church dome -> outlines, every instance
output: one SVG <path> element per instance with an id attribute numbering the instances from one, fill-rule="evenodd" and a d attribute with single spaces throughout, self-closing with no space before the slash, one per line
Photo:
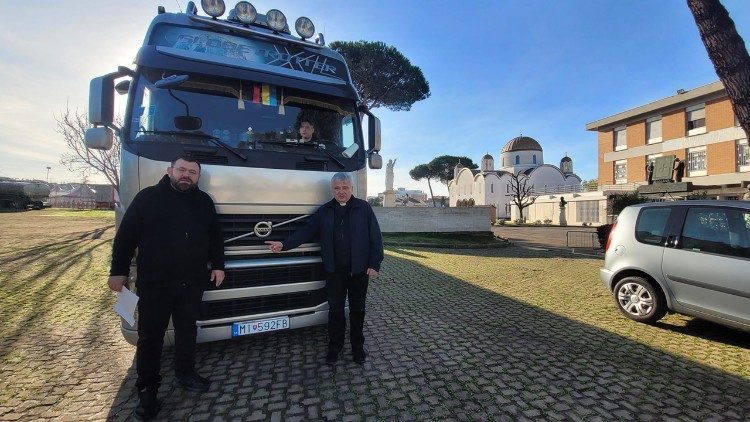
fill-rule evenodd
<path id="1" fill-rule="evenodd" d="M 492 155 L 491 155 L 488 153 L 484 155 L 483 159 L 493 159 Z"/>
<path id="2" fill-rule="evenodd" d="M 541 145 L 534 139 L 530 137 L 523 136 L 519 136 L 508 141 L 501 151 L 501 153 L 516 151 L 537 150 L 542 151 Z"/>
<path id="3" fill-rule="evenodd" d="M 566 156 L 561 159 L 561 163 L 564 162 L 569 162 L 573 160 L 570 157 Z"/>

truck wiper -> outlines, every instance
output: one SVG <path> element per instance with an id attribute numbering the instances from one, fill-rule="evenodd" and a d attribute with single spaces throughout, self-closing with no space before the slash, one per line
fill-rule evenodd
<path id="1" fill-rule="evenodd" d="M 346 167 L 332 154 L 327 150 L 326 149 L 322 149 L 323 152 L 331 159 L 335 162 L 342 168 Z"/>
<path id="2" fill-rule="evenodd" d="M 219 139 L 213 136 L 203 132 L 174 131 L 148 131 L 140 130 L 137 132 L 144 133 L 170 135 L 189 137 L 204 139 L 211 141 L 227 150 L 244 161 L 247 161 L 247 157 L 243 154 L 238 152 L 232 147 Z"/>

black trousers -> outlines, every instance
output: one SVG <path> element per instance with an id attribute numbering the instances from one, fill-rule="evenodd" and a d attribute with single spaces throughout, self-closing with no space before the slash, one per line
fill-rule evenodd
<path id="1" fill-rule="evenodd" d="M 344 343 L 346 326 L 345 311 L 345 302 L 348 295 L 349 301 L 350 341 L 353 350 L 364 347 L 364 336 L 363 332 L 365 312 L 365 304 L 369 278 L 365 272 L 353 275 L 346 271 L 326 273 L 326 291 L 329 304 L 329 320 L 328 324 L 329 350 L 342 350 Z"/>
<path id="2" fill-rule="evenodd" d="M 200 312 L 200 306 L 203 290 L 194 286 L 181 284 L 177 286 L 166 288 L 150 289 L 139 292 L 138 313 L 138 336 L 136 356 L 137 378 L 136 387 L 140 389 L 149 386 L 159 387 L 161 381 L 160 370 L 160 362 L 163 346 L 163 339 L 171 316 L 175 333 L 175 349 L 174 368 L 176 374 L 188 373 L 194 370 L 196 337 L 197 330 L 195 322 Z"/>

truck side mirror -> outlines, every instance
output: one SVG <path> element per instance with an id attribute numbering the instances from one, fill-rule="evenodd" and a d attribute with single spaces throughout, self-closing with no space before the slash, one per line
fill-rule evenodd
<path id="1" fill-rule="evenodd" d="M 118 94 L 123 95 L 127 94 L 129 90 L 131 84 L 131 80 L 123 80 L 115 85 L 115 89 Z"/>
<path id="2" fill-rule="evenodd" d="M 380 120 L 372 114 L 369 114 L 368 125 L 368 145 L 370 150 L 376 151 L 380 151 L 381 147 L 381 129 Z"/>
<path id="3" fill-rule="evenodd" d="M 114 117 L 114 78 L 112 74 L 91 79 L 90 85 L 88 117 L 89 123 L 98 126 L 112 126 Z"/>
<path id="4" fill-rule="evenodd" d="M 88 149 L 108 150 L 112 147 L 114 134 L 111 128 L 104 126 L 95 127 L 87 129 L 85 133 L 85 144 Z"/>
<path id="5" fill-rule="evenodd" d="M 368 162 L 369 168 L 374 169 L 378 169 L 382 168 L 383 161 L 381 156 L 380 156 L 378 152 L 373 152 L 369 155 L 368 160 Z"/>
<path id="6" fill-rule="evenodd" d="M 374 151 L 379 152 L 381 148 L 381 128 L 379 119 L 370 112 L 364 105 L 359 105 L 358 110 L 362 119 L 363 114 L 367 116 L 368 130 L 368 151 Z"/>

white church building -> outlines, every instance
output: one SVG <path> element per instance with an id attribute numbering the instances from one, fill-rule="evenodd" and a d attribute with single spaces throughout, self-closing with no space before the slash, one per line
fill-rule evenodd
<path id="1" fill-rule="evenodd" d="M 488 153 L 481 160 L 480 170 L 471 170 L 458 163 L 454 170 L 454 178 L 448 184 L 450 207 L 473 206 L 488 206 L 493 207 L 497 219 L 516 219 L 519 214 L 517 207 L 512 205 L 510 183 L 512 174 L 518 174 L 524 179 L 528 179 L 527 186 L 533 186 L 534 196 L 544 196 L 549 200 L 554 198 L 559 194 L 579 192 L 581 188 L 581 178 L 573 173 L 573 160 L 566 156 L 561 159 L 559 167 L 549 164 L 545 164 L 541 145 L 533 137 L 519 136 L 508 141 L 502 149 L 499 158 L 499 168 L 495 169 L 494 158 Z M 528 214 L 531 209 L 524 209 L 524 216 L 533 217 Z"/>

